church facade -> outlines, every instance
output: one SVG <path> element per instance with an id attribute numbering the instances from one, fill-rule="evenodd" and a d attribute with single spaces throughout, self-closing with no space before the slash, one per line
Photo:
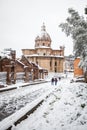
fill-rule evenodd
<path id="1" fill-rule="evenodd" d="M 64 46 L 60 46 L 60 48 L 55 50 L 54 51 L 51 47 L 51 43 L 52 41 L 50 35 L 47 33 L 45 25 L 43 24 L 41 28 L 40 36 L 39 34 L 35 39 L 35 48 L 33 49 L 22 49 L 22 52 L 25 57 L 29 59 L 28 60 L 37 64 L 41 67 L 48 70 L 48 72 L 63 72 L 64 62 Z"/>

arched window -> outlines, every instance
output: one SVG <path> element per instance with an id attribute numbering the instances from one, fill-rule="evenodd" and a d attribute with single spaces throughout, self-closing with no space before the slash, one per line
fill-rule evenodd
<path id="1" fill-rule="evenodd" d="M 37 42 L 36 47 L 39 46 L 39 42 L 38 44 Z"/>
<path id="2" fill-rule="evenodd" d="M 45 43 L 43 43 L 43 46 L 45 46 Z"/>
<path id="3" fill-rule="evenodd" d="M 48 47 L 50 47 L 50 44 L 48 44 Z"/>
<path id="4" fill-rule="evenodd" d="M 57 72 L 57 69 L 55 67 L 55 72 Z"/>
<path id="5" fill-rule="evenodd" d="M 38 61 L 36 61 L 36 64 L 38 64 Z"/>
<path id="6" fill-rule="evenodd" d="M 55 66 L 57 66 L 57 61 L 55 61 Z"/>
<path id="7" fill-rule="evenodd" d="M 50 68 L 52 65 L 52 61 L 50 61 Z"/>

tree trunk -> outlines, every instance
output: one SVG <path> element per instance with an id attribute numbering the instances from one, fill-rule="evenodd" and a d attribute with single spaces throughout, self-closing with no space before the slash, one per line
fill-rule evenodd
<path id="1" fill-rule="evenodd" d="M 85 81 L 87 84 L 87 70 L 84 74 Z"/>

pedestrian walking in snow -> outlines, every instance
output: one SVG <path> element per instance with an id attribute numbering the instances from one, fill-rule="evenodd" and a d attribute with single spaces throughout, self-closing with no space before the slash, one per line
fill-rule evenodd
<path id="1" fill-rule="evenodd" d="M 56 77 L 55 79 L 55 85 L 57 85 L 57 81 L 58 81 Z"/>
<path id="2" fill-rule="evenodd" d="M 61 79 L 61 77 L 59 77 L 59 82 Z"/>
<path id="3" fill-rule="evenodd" d="M 54 85 L 54 78 L 51 79 L 51 84 Z"/>

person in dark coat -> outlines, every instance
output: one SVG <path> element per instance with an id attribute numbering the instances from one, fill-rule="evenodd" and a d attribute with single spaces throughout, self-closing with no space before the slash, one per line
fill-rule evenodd
<path id="1" fill-rule="evenodd" d="M 59 82 L 61 79 L 61 77 L 59 77 Z"/>
<path id="2" fill-rule="evenodd" d="M 51 79 L 51 84 L 54 85 L 54 78 Z"/>
<path id="3" fill-rule="evenodd" d="M 55 85 L 57 85 L 57 81 L 58 81 L 56 77 L 55 79 Z"/>

